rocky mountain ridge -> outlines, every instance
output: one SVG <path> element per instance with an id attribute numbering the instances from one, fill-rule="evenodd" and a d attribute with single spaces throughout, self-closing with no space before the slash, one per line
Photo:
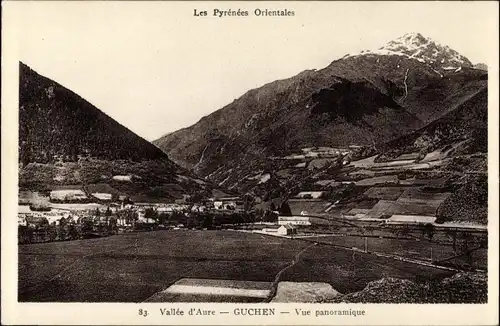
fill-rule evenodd
<path id="1" fill-rule="evenodd" d="M 438 74 L 442 74 L 448 71 L 459 71 L 462 67 L 473 68 L 472 63 L 465 57 L 449 47 L 444 46 L 429 38 L 423 36 L 419 33 L 408 33 L 388 43 L 379 49 L 372 51 L 368 50 L 362 51 L 360 55 L 396 55 L 411 58 L 428 65 L 434 69 Z"/>
<path id="2" fill-rule="evenodd" d="M 410 34 L 387 44 L 379 54 L 369 52 L 336 60 L 322 70 L 307 70 L 291 78 L 276 81 L 249 91 L 228 105 L 203 118 L 192 126 L 169 134 L 153 142 L 168 154 L 176 163 L 193 170 L 201 176 L 210 178 L 218 170 L 236 169 L 248 160 L 263 160 L 271 156 L 278 156 L 291 150 L 314 146 L 345 147 L 351 145 L 379 145 L 419 129 L 457 107 L 486 87 L 487 77 L 483 71 L 472 68 L 470 61 L 449 48 L 438 44 L 417 34 Z M 451 70 L 443 69 L 452 64 L 457 68 Z M 428 63 L 425 58 L 433 58 Z"/>

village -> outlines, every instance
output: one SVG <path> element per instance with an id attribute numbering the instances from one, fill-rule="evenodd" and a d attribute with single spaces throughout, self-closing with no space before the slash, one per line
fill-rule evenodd
<path id="1" fill-rule="evenodd" d="M 56 190 L 51 192 L 47 198 L 35 192 L 32 195 L 34 199 L 28 201 L 20 201 L 18 213 L 19 243 L 30 243 L 72 240 L 86 238 L 99 237 L 136 231 L 169 230 L 189 229 L 200 230 L 228 228 L 245 230 L 272 235 L 287 236 L 296 235 L 298 229 L 314 225 L 327 225 L 324 219 L 308 215 L 308 211 L 302 211 L 295 216 L 288 212 L 283 213 L 273 207 L 273 210 L 245 210 L 244 203 L 239 196 L 214 197 L 195 203 L 189 203 L 184 199 L 169 203 L 133 203 L 128 197 L 122 196 L 116 198 L 106 193 L 93 193 L 89 197 L 81 190 Z M 308 203 L 310 196 L 305 199 L 290 199 L 292 203 L 299 201 Z M 305 193 L 301 192 L 297 196 L 301 198 Z"/>
<path id="2" fill-rule="evenodd" d="M 135 231 L 147 231 L 161 229 L 170 229 L 175 230 L 183 228 L 202 229 L 213 228 L 215 224 L 221 224 L 229 221 L 248 222 L 249 218 L 245 211 L 240 197 L 234 196 L 218 197 L 209 198 L 195 203 L 189 202 L 188 197 L 170 202 L 148 203 L 138 202 L 134 203 L 127 196 L 114 196 L 108 193 L 95 193 L 87 194 L 79 189 L 52 190 L 47 196 L 34 191 L 27 196 L 20 196 L 18 213 L 19 243 L 47 242 L 105 236 Z"/>
<path id="3" fill-rule="evenodd" d="M 225 229 L 235 230 L 287 237 L 306 237 L 336 233 L 340 235 L 399 237 L 407 238 L 411 233 L 429 234 L 431 237 L 440 230 L 467 231 L 467 225 L 435 224 L 436 218 L 431 216 L 401 216 L 396 214 L 386 218 L 367 218 L 364 214 L 370 214 L 371 210 L 356 208 L 339 210 L 336 203 L 324 199 L 326 191 L 302 191 L 292 196 L 271 201 L 271 205 L 256 205 L 248 209 L 240 196 L 217 196 L 193 202 L 187 197 L 170 202 L 133 202 L 127 196 L 114 196 L 108 193 L 94 193 L 88 194 L 78 189 L 52 190 L 47 197 L 34 191 L 28 196 L 20 196 L 18 213 L 19 243 L 30 243 L 73 240 L 142 231 L 191 229 L 196 230 Z M 475 228 L 481 235 L 486 230 Z"/>

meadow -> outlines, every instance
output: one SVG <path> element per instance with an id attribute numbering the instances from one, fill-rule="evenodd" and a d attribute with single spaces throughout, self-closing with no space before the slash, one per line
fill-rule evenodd
<path id="1" fill-rule="evenodd" d="M 142 302 L 183 278 L 196 278 L 261 282 L 274 282 L 277 274 L 283 270 L 279 281 L 309 282 L 314 281 L 331 283 L 334 288 L 343 293 L 359 290 L 372 280 L 384 277 L 400 277 L 414 279 L 450 276 L 450 272 L 361 253 L 357 253 L 320 244 L 312 247 L 310 241 L 295 240 L 243 232 L 223 230 L 211 231 L 177 230 L 150 231 L 111 236 L 105 238 L 23 245 L 19 245 L 19 264 L 18 301 L 23 302 Z"/>

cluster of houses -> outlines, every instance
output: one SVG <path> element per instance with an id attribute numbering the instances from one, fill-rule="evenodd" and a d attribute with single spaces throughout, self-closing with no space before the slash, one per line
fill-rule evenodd
<path id="1" fill-rule="evenodd" d="M 158 224 L 158 216 L 180 214 L 188 217 L 195 213 L 220 212 L 240 212 L 245 210 L 243 199 L 237 196 L 220 196 L 202 200 L 197 203 L 189 203 L 185 200 L 179 200 L 168 203 L 133 203 L 123 196 L 116 196 L 105 192 L 87 193 L 82 190 L 52 190 L 42 206 L 47 206 L 49 209 L 42 210 L 20 203 L 18 215 L 18 225 L 30 228 L 35 228 L 41 225 L 60 225 L 62 220 L 67 224 L 81 224 L 85 221 L 92 221 L 93 225 L 112 224 L 120 228 L 134 227 L 138 224 Z M 300 214 L 289 216 L 279 216 L 274 225 L 262 230 L 263 232 L 281 235 L 295 235 L 299 227 L 308 226 L 318 223 L 317 218 L 310 216 L 305 211 Z M 296 196 L 305 201 L 304 197 L 316 199 L 321 196 L 321 192 L 302 192 Z M 180 224 L 174 226 L 179 228 L 184 226 Z M 38 197 L 36 201 L 42 201 Z"/>
<path id="2" fill-rule="evenodd" d="M 74 214 L 70 214 L 70 212 L 62 210 L 38 211 L 33 211 L 27 206 L 19 206 L 18 217 L 18 226 L 36 227 L 45 224 L 58 225 L 62 219 L 77 223 L 81 216 Z"/>
<path id="3" fill-rule="evenodd" d="M 36 227 L 44 224 L 59 225 L 62 220 L 68 223 L 80 224 L 84 220 L 91 220 L 95 223 L 109 223 L 110 216 L 115 219 L 119 227 L 127 227 L 137 223 L 154 224 L 156 221 L 146 214 L 150 209 L 156 214 L 171 215 L 175 213 L 188 215 L 192 213 L 204 213 L 212 210 L 221 211 L 244 211 L 244 204 L 239 197 L 230 196 L 206 199 L 198 203 L 188 204 L 183 199 L 172 203 L 132 203 L 124 196 L 114 196 L 109 193 L 94 193 L 87 195 L 84 191 L 75 189 L 51 191 L 48 197 L 42 197 L 35 195 L 37 204 L 20 201 L 18 213 L 18 226 Z M 88 203 L 93 199 L 98 199 L 98 203 Z"/>
<path id="4" fill-rule="evenodd" d="M 52 190 L 49 195 L 50 202 L 90 202 L 97 201 L 102 202 L 125 201 L 128 197 L 124 195 L 114 196 L 110 193 L 100 192 L 94 192 L 87 194 L 83 190 L 79 189 L 63 189 L 59 190 Z"/>
<path id="5" fill-rule="evenodd" d="M 29 228 L 36 228 L 45 225 L 49 225 L 58 226 L 64 221 L 65 224 L 81 224 L 86 220 L 91 220 L 96 224 L 108 224 L 112 218 L 105 213 L 109 208 L 109 212 L 116 213 L 116 208 L 108 207 L 107 209 L 101 207 L 100 214 L 96 214 L 96 209 L 83 209 L 73 210 L 54 208 L 42 211 L 31 210 L 29 206 L 20 205 L 18 212 L 18 226 L 25 226 Z"/>

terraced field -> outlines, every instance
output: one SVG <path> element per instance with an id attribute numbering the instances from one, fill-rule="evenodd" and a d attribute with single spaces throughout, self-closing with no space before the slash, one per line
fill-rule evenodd
<path id="1" fill-rule="evenodd" d="M 396 215 L 394 214 L 403 215 L 407 214 L 410 215 L 414 215 L 435 216 L 437 208 L 437 205 L 431 205 L 424 203 L 416 203 L 412 202 L 396 201 L 380 200 L 367 214 L 369 216 L 375 218 L 379 218 L 384 215 Z"/>
<path id="2" fill-rule="evenodd" d="M 309 214 L 321 214 L 325 212 L 325 211 L 331 204 L 330 202 L 322 200 L 295 199 L 289 199 L 288 202 L 292 215 L 299 215 L 303 212 L 307 212 Z"/>
<path id="3" fill-rule="evenodd" d="M 179 280 L 184 278 L 264 282 L 276 282 L 277 274 L 280 281 L 309 282 L 326 282 L 342 293 L 361 290 L 369 281 L 387 276 L 415 279 L 448 276 L 449 272 L 359 253 L 353 257 L 352 252 L 325 245 L 311 246 L 311 242 L 233 231 L 197 231 L 179 230 L 149 232 L 121 235 L 106 238 L 24 245 L 19 246 L 19 272 L 18 299 L 22 302 L 141 302 L 166 289 Z M 188 300 L 213 301 L 210 296 L 204 298 L 192 298 Z"/>

